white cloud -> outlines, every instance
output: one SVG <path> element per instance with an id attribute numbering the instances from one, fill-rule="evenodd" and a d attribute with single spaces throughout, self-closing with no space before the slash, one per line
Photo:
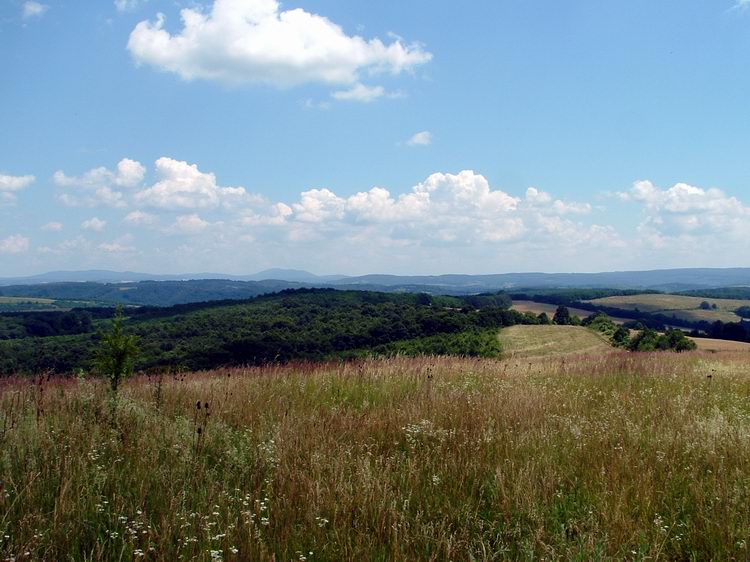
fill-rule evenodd
<path id="1" fill-rule="evenodd" d="M 164 157 L 156 160 L 156 173 L 159 179 L 155 184 L 139 192 L 135 196 L 136 201 L 142 204 L 166 209 L 189 208 L 214 208 L 220 205 L 230 207 L 238 204 L 251 197 L 243 187 L 220 187 L 217 183 L 216 176 L 212 173 L 204 173 L 199 170 L 197 165 Z"/>
<path id="2" fill-rule="evenodd" d="M 143 181 L 146 171 L 145 167 L 139 162 L 126 158 L 117 163 L 117 169 L 114 175 L 114 182 L 117 186 L 130 188 L 138 186 Z"/>
<path id="3" fill-rule="evenodd" d="M 284 87 L 307 83 L 355 86 L 352 92 L 359 88 L 360 97 L 368 97 L 359 82 L 363 74 L 389 73 L 396 75 L 429 61 L 433 56 L 418 44 L 405 44 L 398 38 L 387 44 L 379 39 L 366 40 L 358 36 L 349 36 L 337 25 L 325 17 L 297 9 L 282 10 L 277 0 L 215 0 L 210 12 L 205 13 L 199 9 L 182 9 L 181 14 L 183 28 L 179 33 L 171 34 L 164 29 L 165 16 L 160 13 L 155 21 L 142 21 L 133 29 L 127 46 L 136 62 L 149 64 L 166 71 L 175 73 L 187 80 L 198 79 L 214 80 L 228 84 L 261 83 Z M 369 87 L 370 98 L 377 93 L 377 88 Z"/>
<path id="4" fill-rule="evenodd" d="M 106 221 L 100 219 L 96 217 L 92 218 L 84 221 L 81 225 L 82 229 L 98 232 L 102 232 L 106 225 Z"/>
<path id="5" fill-rule="evenodd" d="M 52 254 L 56 255 L 71 254 L 78 256 L 90 256 L 94 249 L 89 241 L 81 236 L 79 236 L 73 239 L 68 239 L 63 241 L 54 247 L 46 246 L 37 247 L 37 252 L 44 254 Z"/>
<path id="6" fill-rule="evenodd" d="M 186 215 L 178 216 L 173 224 L 166 231 L 170 233 L 181 234 L 195 234 L 203 231 L 210 226 L 210 223 L 204 220 L 196 214 Z"/>
<path id="7" fill-rule="evenodd" d="M 61 231 L 63 228 L 63 224 L 60 222 L 52 221 L 54 222 L 49 222 L 42 226 L 40 230 L 47 231 L 55 231 L 53 232 Z"/>
<path id="8" fill-rule="evenodd" d="M 591 211 L 591 206 L 584 203 L 566 203 L 532 187 L 524 199 L 512 196 L 502 190 L 492 189 L 485 177 L 467 169 L 457 174 L 435 173 L 403 195 L 394 196 L 385 188 L 377 187 L 344 198 L 328 189 L 314 189 L 302 192 L 298 201 L 289 205 L 279 202 L 265 213 L 252 212 L 243 219 L 242 224 L 254 228 L 283 227 L 290 240 L 297 241 L 336 237 L 354 239 L 364 235 L 388 244 L 437 244 L 466 245 L 517 241 L 537 237 L 570 237 L 566 244 L 594 240 L 589 234 L 590 227 L 564 218 L 567 214 L 583 214 Z M 573 231 L 580 233 L 571 237 Z"/>
<path id="9" fill-rule="evenodd" d="M 140 185 L 145 177 L 146 170 L 144 166 L 138 162 L 124 157 L 117 165 L 114 171 L 101 167 L 92 169 L 80 176 L 68 176 L 61 170 L 56 171 L 53 176 L 54 183 L 63 188 L 72 188 L 78 190 L 79 194 L 73 194 L 66 192 L 60 195 L 59 200 L 69 206 L 87 206 L 91 207 L 102 205 L 121 208 L 127 206 L 124 195 L 119 189 L 125 188 L 130 189 L 135 188 Z"/>
<path id="10" fill-rule="evenodd" d="M 346 90 L 336 91 L 331 94 L 333 98 L 342 101 L 357 101 L 367 103 L 377 100 L 385 95 L 385 89 L 381 86 L 370 87 L 360 83 L 359 83 Z"/>
<path id="11" fill-rule="evenodd" d="M 131 212 L 122 220 L 126 223 L 137 225 L 151 225 L 157 222 L 159 218 L 155 216 L 155 215 L 138 210 Z"/>
<path id="12" fill-rule="evenodd" d="M 259 214 L 253 211 L 245 211 L 244 216 L 241 220 L 242 224 L 250 226 L 271 225 L 283 225 L 289 216 L 293 214 L 292 208 L 283 203 L 276 203 L 268 207 L 265 214 Z"/>
<path id="13" fill-rule="evenodd" d="M 0 174 L 0 191 L 13 192 L 23 189 L 35 181 L 35 177 L 33 175 L 17 176 L 13 176 Z"/>
<path id="14" fill-rule="evenodd" d="M 726 255 L 728 247 L 734 248 L 733 256 L 743 247 L 750 236 L 750 207 L 735 197 L 726 195 L 722 190 L 714 188 L 702 188 L 683 183 L 678 183 L 664 190 L 646 179 L 634 183 L 629 191 L 615 194 L 622 201 L 629 201 L 643 206 L 643 213 L 637 232 L 639 243 L 645 247 L 657 249 L 677 255 L 690 255 L 694 258 L 702 254 L 707 260 L 712 253 Z"/>
<path id="15" fill-rule="evenodd" d="M 29 248 L 29 239 L 20 235 L 12 235 L 8 237 L 0 240 L 0 254 L 14 254 L 25 253 Z"/>
<path id="16" fill-rule="evenodd" d="M 133 11 L 137 8 L 142 4 L 149 0 L 114 0 L 114 4 L 118 12 L 126 12 Z"/>
<path id="17" fill-rule="evenodd" d="M 68 176 L 61 170 L 56 171 L 53 176 L 53 180 L 58 186 L 65 187 L 97 188 L 103 186 L 113 186 L 130 188 L 137 187 L 143 180 L 145 176 L 146 170 L 144 166 L 138 162 L 124 157 L 117 165 L 115 171 L 111 171 L 105 167 L 100 167 L 92 169 L 80 176 Z"/>
<path id="18" fill-rule="evenodd" d="M 12 204 L 16 201 L 16 197 L 15 193 L 29 186 L 35 181 L 35 177 L 31 175 L 19 176 L 13 176 L 0 174 L 0 204 Z"/>
<path id="19" fill-rule="evenodd" d="M 24 19 L 29 19 L 37 17 L 40 17 L 48 10 L 49 6 L 40 3 L 35 1 L 26 1 L 22 6 L 22 15 Z"/>
<path id="20" fill-rule="evenodd" d="M 414 147 L 415 146 L 427 146 L 431 145 L 432 141 L 432 136 L 431 132 L 427 131 L 422 131 L 415 134 L 407 141 L 407 145 Z"/>
<path id="21" fill-rule="evenodd" d="M 715 188 L 705 189 L 697 187 L 684 183 L 678 183 L 666 190 L 662 190 L 649 181 L 636 181 L 629 192 L 617 193 L 622 200 L 636 201 L 643 204 L 650 209 L 675 213 L 703 212 L 712 213 L 747 213 L 747 208 L 735 197 L 726 196 L 721 190 Z"/>
<path id="22" fill-rule="evenodd" d="M 116 254 L 133 252 L 137 249 L 131 244 L 133 237 L 130 235 L 125 235 L 120 237 L 112 242 L 99 244 L 98 249 L 99 249 L 107 253 Z"/>
<path id="23" fill-rule="evenodd" d="M 533 187 L 529 187 L 526 192 L 525 200 L 525 204 L 543 214 L 551 214 L 561 216 L 571 214 L 589 214 L 592 210 L 592 206 L 588 203 L 566 202 L 558 199 L 554 199 L 550 194 L 539 190 Z"/>

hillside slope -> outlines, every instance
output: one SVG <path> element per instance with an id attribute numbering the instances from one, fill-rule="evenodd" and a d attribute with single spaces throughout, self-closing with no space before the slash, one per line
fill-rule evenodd
<path id="1" fill-rule="evenodd" d="M 158 366 L 203 369 L 230 364 L 258 364 L 299 359 L 310 360 L 349 357 L 366 353 L 393 354 L 445 353 L 488 356 L 500 352 L 494 334 L 488 338 L 477 333 L 531 320 L 519 312 L 507 310 L 508 300 L 504 295 L 475 296 L 462 298 L 404 294 L 393 294 L 323 289 L 302 289 L 258 297 L 252 300 L 189 304 L 172 307 L 128 310 L 127 330 L 138 337 L 140 350 L 137 366 L 142 369 Z M 76 335 L 49 337 L 29 337 L 0 342 L 0 373 L 57 371 L 68 372 L 78 368 L 89 369 L 93 364 L 100 337 L 94 332 Z M 96 327 L 106 330 L 109 320 L 96 320 Z"/>
<path id="2" fill-rule="evenodd" d="M 504 353 L 507 357 L 535 357 L 590 353 L 612 353 L 615 349 L 598 334 L 591 330 L 583 327 L 547 325 L 519 325 L 506 328 L 500 332 L 499 337 Z"/>

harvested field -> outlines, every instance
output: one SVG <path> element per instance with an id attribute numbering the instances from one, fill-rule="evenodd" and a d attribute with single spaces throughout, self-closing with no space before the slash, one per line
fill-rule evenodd
<path id="1" fill-rule="evenodd" d="M 750 343 L 716 339 L 704 338 L 692 338 L 696 343 L 699 350 L 717 352 L 750 352 Z"/>
<path id="2" fill-rule="evenodd" d="M 509 357 L 534 357 L 568 355 L 572 354 L 609 353 L 616 351 L 603 337 L 591 330 L 583 327 L 569 326 L 532 326 L 520 325 L 503 329 L 499 336 L 504 354 Z"/>
<path id="3" fill-rule="evenodd" d="M 644 312 L 660 314 L 690 321 L 699 321 L 703 320 L 711 322 L 719 320 L 725 322 L 737 322 L 741 319 L 734 312 L 737 308 L 750 305 L 750 301 L 746 300 L 724 299 L 717 299 L 679 295 L 661 294 L 642 294 L 636 295 L 607 297 L 588 301 L 592 304 L 632 311 L 637 310 Z M 712 305 L 716 304 L 716 309 L 703 310 L 699 307 L 704 301 Z"/>

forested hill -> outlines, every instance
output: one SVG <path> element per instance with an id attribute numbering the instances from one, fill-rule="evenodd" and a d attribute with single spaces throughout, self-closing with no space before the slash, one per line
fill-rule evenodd
<path id="1" fill-rule="evenodd" d="M 434 297 L 424 294 L 391 294 L 362 291 L 339 291 L 328 289 L 303 289 L 285 291 L 248 300 L 179 305 L 174 307 L 127 309 L 126 330 L 138 337 L 140 352 L 136 367 L 143 369 L 164 366 L 193 369 L 211 368 L 222 365 L 254 364 L 299 359 L 323 359 L 355 356 L 368 353 L 450 353 L 491 357 L 499 352 L 496 335 L 497 327 L 537 321 L 534 316 L 508 310 L 510 299 L 504 294 L 477 295 L 466 297 Z M 73 335 L 46 337 L 26 337 L 0 341 L 0 373 L 42 373 L 46 371 L 65 372 L 93 367 L 101 331 L 108 328 L 109 319 L 94 319 L 90 331 Z"/>

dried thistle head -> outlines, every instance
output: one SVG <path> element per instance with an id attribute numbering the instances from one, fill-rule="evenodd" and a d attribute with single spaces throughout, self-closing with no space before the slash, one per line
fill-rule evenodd
<path id="1" fill-rule="evenodd" d="M 196 409 L 199 410 L 201 409 L 201 402 L 199 399 L 196 403 Z"/>

